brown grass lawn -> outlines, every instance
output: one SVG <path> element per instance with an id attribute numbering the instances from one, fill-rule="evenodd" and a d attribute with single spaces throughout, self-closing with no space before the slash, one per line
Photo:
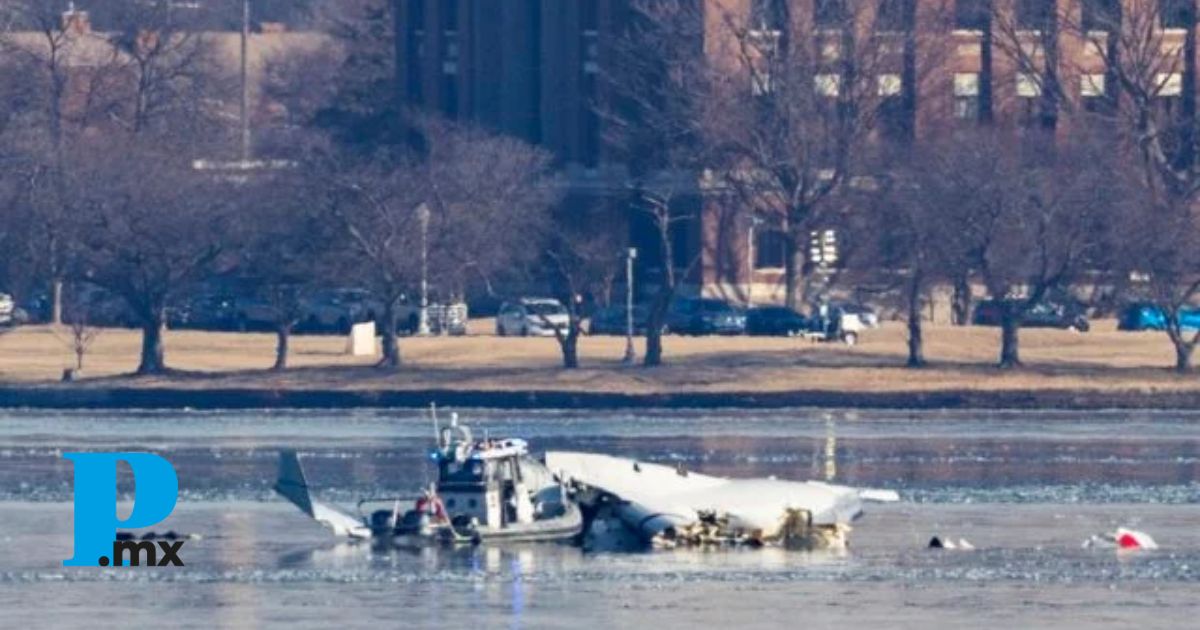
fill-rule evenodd
<path id="1" fill-rule="evenodd" d="M 1112 322 L 1096 322 L 1093 331 L 1085 334 L 1050 330 L 1025 330 L 1021 334 L 1024 369 L 1008 372 L 994 368 L 999 334 L 997 329 L 932 327 L 926 331 L 929 369 L 904 369 L 905 335 L 903 326 L 895 322 L 865 334 L 856 348 L 784 338 L 666 338 L 666 366 L 653 369 L 622 366 L 623 337 L 584 338 L 581 342 L 582 370 L 561 370 L 557 343 L 551 338 L 497 338 L 490 335 L 492 320 L 473 321 L 475 335 L 459 338 L 403 339 L 400 345 L 406 364 L 398 373 L 381 373 L 371 368 L 373 359 L 344 356 L 344 337 L 299 336 L 293 339 L 292 370 L 273 374 L 273 335 L 169 331 L 166 336 L 167 363 L 181 373 L 164 378 L 136 379 L 124 377 L 136 367 L 139 344 L 137 331 L 107 330 L 96 341 L 86 361 L 82 386 L 244 387 L 314 389 L 374 389 L 567 390 L 642 393 L 684 391 L 773 391 L 818 390 L 891 392 L 957 389 L 998 390 L 1200 390 L 1200 376 L 1177 376 L 1167 368 L 1174 362 L 1171 346 L 1163 333 L 1121 333 Z M 0 383 L 32 385 L 56 382 L 73 360 L 66 341 L 68 332 L 30 326 L 0 335 Z"/>

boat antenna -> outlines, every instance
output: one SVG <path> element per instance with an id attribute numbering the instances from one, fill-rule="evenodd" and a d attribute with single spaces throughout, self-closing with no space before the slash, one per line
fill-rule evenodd
<path id="1" fill-rule="evenodd" d="M 435 441 L 440 449 L 441 447 L 440 429 L 437 414 L 436 402 L 430 402 L 430 414 L 433 426 Z"/>

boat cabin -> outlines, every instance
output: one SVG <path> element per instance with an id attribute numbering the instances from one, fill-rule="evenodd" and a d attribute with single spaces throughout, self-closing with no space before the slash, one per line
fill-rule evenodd
<path id="1" fill-rule="evenodd" d="M 480 527 L 496 530 L 514 524 L 531 524 L 535 517 L 523 462 L 527 459 L 528 447 L 524 440 L 514 439 L 473 441 L 466 427 L 452 426 L 443 431 L 442 448 L 434 454 L 439 470 L 436 490 L 452 522 L 474 522 Z"/>

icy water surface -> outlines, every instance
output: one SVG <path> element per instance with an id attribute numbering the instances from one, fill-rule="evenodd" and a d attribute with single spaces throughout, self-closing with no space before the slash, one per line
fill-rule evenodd
<path id="1" fill-rule="evenodd" d="M 269 492 L 278 447 L 299 448 L 311 480 L 324 497 L 350 504 L 359 497 L 411 494 L 429 478 L 423 461 L 433 433 L 428 418 L 414 411 L 286 412 L 0 412 L 0 627 L 264 627 L 502 627 L 506 628 L 715 627 L 1194 627 L 1200 604 L 1200 413 L 929 413 L 788 410 L 683 412 L 464 411 L 478 434 L 527 436 L 536 449 L 576 449 L 621 454 L 717 474 L 817 478 L 899 490 L 903 503 L 871 507 L 854 529 L 851 551 L 841 554 L 733 551 L 584 554 L 570 546 L 548 545 L 469 550 L 383 551 L 339 543 Z M 60 562 L 71 555 L 71 470 L 60 453 L 73 450 L 151 450 L 170 458 L 179 472 L 182 502 L 162 527 L 203 535 L 181 549 L 186 568 L 66 570 Z M 1080 548 L 1082 539 L 1121 524 L 1149 531 L 1164 548 L 1156 552 L 1123 555 Z M 923 547 L 933 533 L 972 540 L 974 552 L 930 551 Z"/>

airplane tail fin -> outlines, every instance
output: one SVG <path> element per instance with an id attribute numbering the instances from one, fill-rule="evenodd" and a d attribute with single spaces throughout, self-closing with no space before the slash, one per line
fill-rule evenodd
<path id="1" fill-rule="evenodd" d="M 297 455 L 294 451 L 286 450 L 280 452 L 278 476 L 274 490 L 310 516 L 314 516 L 311 498 L 305 476 Z"/>
<path id="2" fill-rule="evenodd" d="M 360 519 L 333 506 L 313 500 L 299 459 L 294 451 L 286 450 L 280 453 L 278 476 L 274 490 L 309 516 L 332 530 L 335 535 L 354 538 L 369 538 L 371 534 L 370 529 Z"/>

